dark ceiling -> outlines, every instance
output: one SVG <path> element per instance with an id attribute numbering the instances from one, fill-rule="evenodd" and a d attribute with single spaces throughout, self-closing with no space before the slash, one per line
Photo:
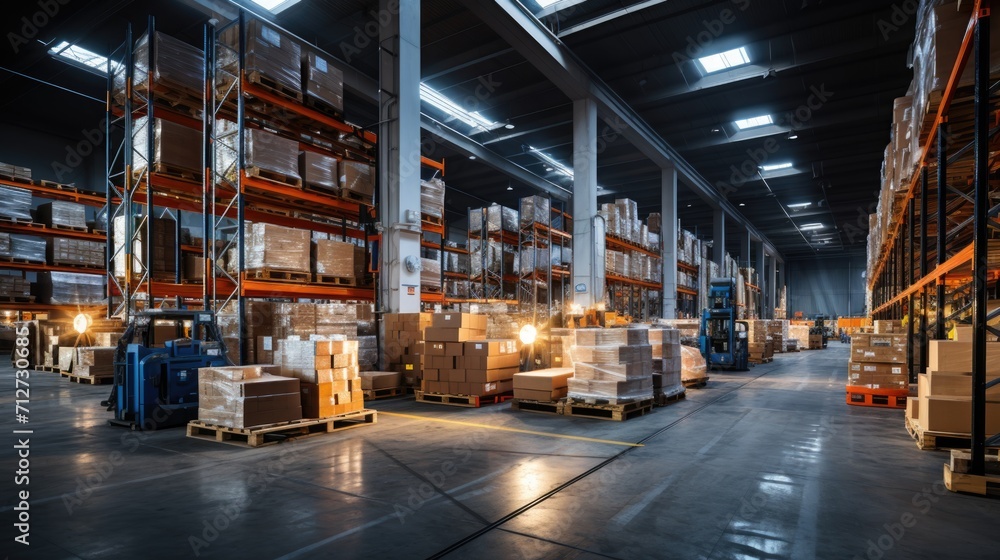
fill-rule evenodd
<path id="1" fill-rule="evenodd" d="M 532 0 L 522 1 L 546 26 L 729 199 L 787 258 L 818 254 L 864 252 L 865 238 L 855 230 L 876 199 L 884 148 L 889 140 L 893 99 L 905 94 L 912 76 L 906 57 L 914 35 L 912 20 L 886 32 L 893 13 L 891 0 L 674 0 L 659 2 L 628 0 L 564 0 L 544 11 Z M 571 187 L 570 180 L 552 171 L 526 148 L 531 145 L 572 167 L 572 101 L 458 0 L 422 0 L 422 80 L 467 108 L 515 127 L 471 136 L 534 173 Z M 200 45 L 208 0 L 74 2 L 66 3 L 17 54 L 5 45 L 0 80 L 0 118 L 5 122 L 71 138 L 100 121 L 104 104 L 11 74 L 10 69 L 103 100 L 104 79 L 51 59 L 43 42 L 67 40 L 101 53 L 121 42 L 129 21 L 137 35 L 145 30 L 149 13 L 156 16 L 157 29 Z M 377 41 L 365 41 L 364 28 L 377 17 L 377 0 L 303 0 L 275 17 L 277 23 L 376 78 Z M 638 201 L 642 216 L 660 209 L 660 171 L 602 121 L 598 173 L 601 202 L 627 197 Z M 441 142 L 428 142 L 428 157 L 446 159 L 449 215 L 458 218 L 467 207 L 496 202 L 510 205 L 532 191 Z M 679 204 L 682 226 L 711 236 L 712 208 L 686 188 L 681 191 Z M 751 64 L 704 76 L 694 58 L 740 47 L 746 48 Z M 358 124 L 375 123 L 374 104 L 348 94 L 346 101 L 349 120 Z M 738 132 L 733 120 L 771 114 L 775 125 Z M 6 8 L 8 23 L 40 11 L 37 0 Z M 759 176 L 755 167 L 767 163 L 791 162 L 791 169 Z M 729 223 L 726 249 L 739 255 L 737 225 Z M 823 223 L 818 233 L 799 232 L 794 224 Z M 813 205 L 795 212 L 786 205 L 807 202 Z M 441 120 L 445 117 L 426 105 L 424 111 Z"/>

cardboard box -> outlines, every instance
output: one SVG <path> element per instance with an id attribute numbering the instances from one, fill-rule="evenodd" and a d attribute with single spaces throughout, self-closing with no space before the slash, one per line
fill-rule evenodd
<path id="1" fill-rule="evenodd" d="M 946 397 L 931 396 L 920 399 L 919 408 L 919 424 L 925 431 L 965 434 L 971 433 L 972 402 L 970 398 L 962 397 Z M 988 401 L 986 405 L 986 432 L 988 436 L 995 434 L 1000 430 L 1000 402 Z"/>
<path id="2" fill-rule="evenodd" d="M 445 356 L 457 357 L 464 355 L 464 347 L 465 343 L 459 342 L 447 342 L 445 345 Z"/>
<path id="3" fill-rule="evenodd" d="M 455 383 L 450 387 L 455 394 L 464 395 L 487 396 L 496 395 L 513 391 L 513 380 L 497 381 L 498 382 L 476 383 L 469 382 L 463 383 Z"/>
<path id="4" fill-rule="evenodd" d="M 427 356 L 446 356 L 446 342 L 429 341 L 425 343 L 425 350 Z"/>
<path id="5" fill-rule="evenodd" d="M 486 333 L 485 328 L 481 330 L 477 329 L 457 328 L 445 328 L 431 327 L 426 329 L 425 334 L 426 341 L 449 342 L 463 342 L 473 340 L 480 340 L 485 339 Z"/>
<path id="6" fill-rule="evenodd" d="M 514 398 L 521 400 L 528 400 L 546 402 L 551 402 L 556 401 L 567 396 L 568 389 L 564 387 L 547 391 L 541 390 L 525 389 L 516 387 L 516 382 L 515 380 Z"/>
<path id="7" fill-rule="evenodd" d="M 907 397 L 906 417 L 912 421 L 919 421 L 919 405 L 920 399 L 917 397 Z"/>
<path id="8" fill-rule="evenodd" d="M 430 368 L 442 370 L 454 369 L 456 366 L 455 357 L 451 356 L 442 356 L 434 355 L 427 357 L 427 366 Z"/>
<path id="9" fill-rule="evenodd" d="M 483 383 L 504 381 L 513 379 L 514 375 L 518 373 L 520 367 L 509 367 L 511 368 L 480 370 L 464 370 L 464 381 L 471 383 Z"/>
<path id="10" fill-rule="evenodd" d="M 422 370 L 422 379 L 428 381 L 440 381 L 440 369 L 426 368 Z"/>
<path id="11" fill-rule="evenodd" d="M 520 366 L 520 354 L 505 354 L 506 355 L 483 356 L 485 355 L 475 356 L 466 356 L 462 357 L 462 367 L 471 370 L 486 370 L 515 367 L 516 368 Z"/>
<path id="12" fill-rule="evenodd" d="M 398 372 L 376 371 L 371 371 L 367 372 L 361 372 L 359 381 L 361 390 L 375 390 L 395 388 L 401 386 L 401 377 Z"/>
<path id="13" fill-rule="evenodd" d="M 440 313 L 432 315 L 431 327 L 436 328 L 451 328 L 455 329 L 460 328 L 469 329 L 486 330 L 487 326 L 487 316 L 483 315 L 464 313 Z"/>
<path id="14" fill-rule="evenodd" d="M 852 362 L 849 362 L 848 371 L 852 373 L 862 373 L 892 375 L 903 375 L 907 373 L 905 365 L 901 364 L 868 362 Z"/>
<path id="15" fill-rule="evenodd" d="M 527 390 L 544 391 L 550 392 L 568 386 L 568 380 L 572 377 L 574 372 L 573 368 L 551 368 L 547 369 L 517 373 L 514 377 L 514 387 Z"/>
<path id="16" fill-rule="evenodd" d="M 968 342 L 941 340 L 933 340 L 929 342 L 928 355 L 928 369 L 934 371 L 956 372 L 963 373 L 972 371 L 972 342 Z M 990 341 L 987 346 L 986 375 L 995 377 L 1000 374 L 1000 343 Z"/>
<path id="17" fill-rule="evenodd" d="M 467 381 L 466 371 L 461 369 L 451 368 L 453 369 L 441 370 L 442 381 L 447 381 L 450 383 L 463 383 Z"/>
<path id="18" fill-rule="evenodd" d="M 466 342 L 465 341 L 463 355 L 468 356 L 495 356 L 507 354 L 516 354 L 518 351 L 517 346 L 515 341 L 510 339 L 501 339 L 485 340 Z"/>
<path id="19" fill-rule="evenodd" d="M 325 396 L 321 394 L 320 385 L 307 382 L 301 382 L 301 402 L 302 414 L 304 418 L 323 418 L 335 415 L 335 400 L 330 392 L 324 390 Z"/>

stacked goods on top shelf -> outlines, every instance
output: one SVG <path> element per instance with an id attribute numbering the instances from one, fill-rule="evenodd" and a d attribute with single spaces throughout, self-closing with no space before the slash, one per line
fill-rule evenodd
<path id="1" fill-rule="evenodd" d="M 244 134 L 245 161 L 248 174 L 292 187 L 300 187 L 302 183 L 299 171 L 299 143 L 265 130 L 257 129 L 245 129 Z M 217 134 L 220 142 L 225 149 L 216 151 L 220 159 L 217 163 L 218 169 L 225 170 L 226 178 L 231 181 L 236 182 L 238 147 L 239 139 L 237 134 L 238 128 L 237 123 L 221 119 L 217 124 Z"/>
<path id="2" fill-rule="evenodd" d="M 0 176 L 22 181 L 29 182 L 32 180 L 32 172 L 30 168 L 0 162 Z"/>
<path id="3" fill-rule="evenodd" d="M 424 332 L 426 328 L 431 326 L 431 313 L 405 313 L 403 314 L 385 314 L 381 317 L 384 331 L 383 344 L 383 363 L 385 367 L 401 373 L 404 381 L 408 386 L 417 386 L 422 378 L 425 351 Z"/>
<path id="4" fill-rule="evenodd" d="M 682 348 L 680 342 L 680 331 L 672 328 L 663 329 L 655 328 L 649 328 L 649 339 L 652 349 L 654 393 L 669 397 L 684 392 L 684 386 L 682 382 Z"/>
<path id="5" fill-rule="evenodd" d="M 568 393 L 568 382 L 574 373 L 573 368 L 563 367 L 516 373 L 513 379 L 514 399 L 547 402 L 554 402 L 566 397 Z"/>
<path id="6" fill-rule="evenodd" d="M 445 182 L 438 178 L 421 181 L 421 215 L 442 220 L 444 216 L 444 202 L 446 187 Z"/>
<path id="7" fill-rule="evenodd" d="M 420 276 L 421 290 L 427 292 L 441 292 L 442 285 L 440 251 L 431 249 L 423 248 L 422 252 Z"/>
<path id="8" fill-rule="evenodd" d="M 152 127 L 149 126 L 148 118 L 144 116 L 136 119 L 133 130 L 134 156 L 133 174 L 137 176 L 147 168 L 145 147 L 147 142 L 147 134 L 153 133 L 152 172 L 179 175 L 192 180 L 200 178 L 201 174 L 200 170 L 202 157 L 201 131 L 163 119 L 155 118 Z"/>
<path id="9" fill-rule="evenodd" d="M 41 272 L 37 274 L 36 289 L 36 295 L 40 303 L 55 305 L 100 305 L 105 303 L 105 277 L 101 275 L 58 272 Z"/>
<path id="10" fill-rule="evenodd" d="M 589 401 L 607 401 L 611 404 L 652 399 L 653 395 L 652 364 L 652 347 L 649 343 L 648 328 L 588 329 L 575 330 L 575 343 L 572 348 L 574 375 L 568 382 L 568 398 Z"/>
<path id="11" fill-rule="evenodd" d="M 166 94 L 168 104 L 177 105 L 197 117 L 201 116 L 202 106 L 194 102 L 201 101 L 203 94 L 204 55 L 202 50 L 161 32 L 155 32 L 153 38 L 153 55 L 152 68 L 148 68 L 149 33 L 143 34 L 136 43 L 134 51 L 134 89 L 144 95 L 148 90 L 148 79 L 151 73 L 159 94 Z M 121 96 L 124 92 L 123 74 L 116 74 L 116 95 Z"/>
<path id="12" fill-rule="evenodd" d="M 315 190 L 325 191 L 337 194 L 340 192 L 338 171 L 339 163 L 337 159 L 333 157 L 307 150 L 299 152 L 299 166 L 304 186 Z"/>
<path id="13" fill-rule="evenodd" d="M 301 382 L 303 416 L 309 418 L 322 418 L 357 411 L 363 409 L 363 397 L 358 356 L 358 341 L 343 340 L 338 337 L 327 339 L 315 336 L 308 340 L 292 338 L 278 340 L 273 359 L 282 375 L 296 378 Z"/>
<path id="14" fill-rule="evenodd" d="M 0 233 L 0 259 L 22 262 L 46 263 L 46 240 L 35 236 L 17 235 L 13 235 L 5 233 Z"/>
<path id="15" fill-rule="evenodd" d="M 969 434 L 971 430 L 972 406 L 972 345 L 973 331 L 971 327 L 956 328 L 956 340 L 929 340 L 927 372 L 918 375 L 918 397 L 908 399 L 907 414 L 908 421 L 919 426 L 923 431 L 962 434 Z M 986 437 L 1000 432 L 1000 386 L 994 386 L 986 390 Z M 1000 343 L 988 335 L 986 369 L 987 380 L 1000 376 Z"/>
<path id="16" fill-rule="evenodd" d="M 260 20 L 252 19 L 246 22 L 244 70 L 250 82 L 262 84 L 301 101 L 301 47 L 297 42 L 285 36 L 275 28 Z M 234 50 L 232 59 L 219 61 L 235 74 L 237 61 L 235 55 L 239 48 L 239 28 L 233 25 L 223 33 L 222 41 Z"/>
<path id="17" fill-rule="evenodd" d="M 298 379 L 274 375 L 278 370 L 273 366 L 252 366 L 242 366 L 199 368 L 198 373 L 198 419 L 207 424 L 236 428 L 242 428 L 297 420 L 302 418 L 300 383 Z"/>
<path id="18" fill-rule="evenodd" d="M 329 107 L 335 114 L 342 114 L 344 109 L 343 98 L 344 85 L 343 80 L 343 71 L 337 67 L 329 63 L 325 57 L 317 54 L 311 50 L 307 50 L 302 61 L 303 90 L 310 105 L 318 101 L 321 106 Z"/>
<path id="19" fill-rule="evenodd" d="M 52 228 L 57 228 L 77 230 L 87 230 L 86 215 L 86 210 L 84 205 L 75 203 L 62 201 L 53 201 L 39 205 L 36 211 L 36 222 L 40 223 Z"/>
<path id="20" fill-rule="evenodd" d="M 545 226 L 549 226 L 551 222 L 551 203 L 549 199 L 538 195 L 520 198 L 520 227 L 527 227 L 535 224 L 539 224 Z"/>
<path id="21" fill-rule="evenodd" d="M 174 257 L 176 245 L 176 223 L 173 219 L 165 218 L 155 218 L 153 224 L 154 234 L 152 262 L 147 263 L 149 272 L 153 275 L 159 277 L 167 276 L 173 277 L 176 271 L 177 264 Z M 114 245 L 113 272 L 117 278 L 124 279 L 126 270 L 126 259 L 124 249 L 127 237 L 125 216 L 116 216 L 112 223 L 112 238 Z M 138 230 L 138 235 L 134 237 L 132 249 L 133 255 L 133 261 L 131 269 L 134 274 L 143 269 L 142 264 L 144 262 L 146 229 L 143 218 L 135 217 L 133 221 L 133 231 Z"/>
<path id="22" fill-rule="evenodd" d="M 347 285 L 356 285 L 362 283 L 364 274 L 364 266 L 365 258 L 364 249 L 353 244 L 331 240 L 315 239 L 312 241 L 313 251 L 313 261 L 317 281 L 321 281 L 323 277 L 332 277 L 340 279 Z"/>
<path id="23" fill-rule="evenodd" d="M 8 221 L 29 222 L 32 220 L 31 212 L 32 196 L 30 190 L 0 185 L 0 198 L 5 202 L 0 207 L 0 220 Z"/>
<path id="24" fill-rule="evenodd" d="M 885 334 L 856 334 L 852 337 L 851 348 L 851 357 L 848 369 L 848 387 L 862 387 L 872 389 L 907 389 L 909 384 L 906 354 L 907 342 L 907 335 Z"/>

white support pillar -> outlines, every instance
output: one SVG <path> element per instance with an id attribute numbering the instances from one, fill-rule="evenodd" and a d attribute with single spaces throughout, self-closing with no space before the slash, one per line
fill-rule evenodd
<path id="1" fill-rule="evenodd" d="M 574 181 L 572 206 L 573 210 L 573 265 L 572 270 L 574 302 L 586 309 L 605 301 L 605 237 L 606 225 L 598 215 L 597 192 L 597 107 L 595 102 L 590 98 L 574 101 L 573 110 L 573 159 Z"/>
<path id="2" fill-rule="evenodd" d="M 751 239 L 752 241 L 751 235 L 749 230 L 744 228 L 740 235 L 740 242 L 739 263 L 741 267 L 753 267 L 752 258 Z"/>
<path id="3" fill-rule="evenodd" d="M 677 308 L 677 266 L 678 228 L 677 205 L 677 182 L 678 174 L 675 168 L 661 169 L 661 231 L 660 235 L 662 250 L 663 285 L 662 298 L 662 317 L 668 319 L 676 318 Z"/>
<path id="4" fill-rule="evenodd" d="M 768 317 L 766 310 L 767 304 L 767 287 L 769 284 L 765 268 L 765 246 L 761 241 L 756 248 L 756 257 L 753 264 L 758 276 L 758 287 L 760 290 L 760 301 L 759 318 L 764 319 Z"/>
<path id="5" fill-rule="evenodd" d="M 772 319 L 775 317 L 775 308 L 777 305 L 777 301 L 776 297 L 777 293 L 777 272 L 777 260 L 772 254 L 769 259 L 768 274 L 768 288 L 769 300 L 767 312 L 767 318 Z"/>
<path id="6" fill-rule="evenodd" d="M 378 171 L 380 194 L 380 220 L 384 228 L 381 251 L 380 296 L 383 310 L 390 312 L 418 312 L 420 305 L 420 155 L 421 140 L 420 117 L 420 1 L 379 0 L 380 13 L 386 16 L 379 28 L 381 89 L 379 93 L 380 121 L 378 137 Z"/>
<path id="7" fill-rule="evenodd" d="M 726 242 L 725 237 L 725 222 L 726 218 L 724 210 L 720 209 L 714 210 L 713 233 L 713 260 L 719 268 L 721 276 L 725 266 Z"/>

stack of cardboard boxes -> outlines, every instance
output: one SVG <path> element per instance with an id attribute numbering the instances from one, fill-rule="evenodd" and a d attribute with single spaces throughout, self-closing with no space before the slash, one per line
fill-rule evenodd
<path id="1" fill-rule="evenodd" d="M 550 368 L 535 371 L 516 373 L 513 379 L 514 399 L 544 402 L 554 402 L 566 397 L 568 393 L 568 382 L 574 373 L 573 368 Z"/>
<path id="2" fill-rule="evenodd" d="M 918 396 L 907 400 L 907 420 L 924 431 L 963 434 L 971 434 L 972 402 L 972 327 L 956 327 L 955 340 L 934 340 L 929 342 L 927 372 L 918 375 Z M 986 418 L 986 432 L 988 436 L 1000 432 L 1000 385 L 987 389 Z M 987 381 L 1000 376 L 1000 342 L 987 342 L 986 374 Z"/>
<path id="3" fill-rule="evenodd" d="M 300 340 L 290 338 L 279 340 L 274 355 L 275 364 L 282 375 L 297 378 L 301 383 L 301 404 L 303 416 L 309 418 L 323 418 L 363 410 L 363 397 L 357 351 L 358 341 L 320 339 Z"/>
<path id="4" fill-rule="evenodd" d="M 508 339 L 486 340 L 487 316 L 464 313 L 442 313 L 432 315 L 431 326 L 425 329 L 425 351 L 422 390 L 433 393 L 480 396 L 490 396 L 513 391 L 513 375 L 519 370 L 520 358 L 515 341 Z"/>
<path id="5" fill-rule="evenodd" d="M 114 375 L 114 356 L 116 349 L 115 347 L 77 347 L 72 371 L 75 376 L 96 379 L 111 377 Z"/>
<path id="6" fill-rule="evenodd" d="M 886 334 L 857 334 L 852 337 L 851 356 L 848 369 L 848 387 L 861 387 L 871 389 L 908 389 L 909 385 L 906 354 L 907 340 L 906 335 Z"/>
<path id="7" fill-rule="evenodd" d="M 387 368 L 397 371 L 402 375 L 404 384 L 413 387 L 419 386 L 423 376 L 425 353 L 424 333 L 427 328 L 431 326 L 432 314 L 428 313 L 400 313 L 398 314 L 385 314 L 382 321 L 384 330 L 383 345 L 383 362 Z"/>
<path id="8" fill-rule="evenodd" d="M 751 362 L 762 363 L 773 357 L 773 341 L 769 332 L 769 320 L 748 320 L 748 341 L 749 359 Z"/>
<path id="9" fill-rule="evenodd" d="M 300 384 L 298 379 L 274 375 L 276 368 L 272 366 L 235 366 L 224 367 L 201 368 L 198 372 L 199 401 L 198 405 L 198 419 L 207 424 L 235 428 L 246 428 L 301 419 L 303 410 L 301 405 Z"/>
<path id="10" fill-rule="evenodd" d="M 773 351 L 776 353 L 782 353 L 786 351 L 786 342 L 788 338 L 788 320 L 770 320 L 768 328 L 769 335 L 772 341 Z"/>
<path id="11" fill-rule="evenodd" d="M 626 401 L 651 399 L 653 395 L 652 362 L 652 347 L 649 343 L 648 328 L 589 329 L 575 330 L 575 343 L 572 349 L 574 376 L 568 380 L 568 396 L 575 399 L 590 400 L 606 400 L 613 404 Z"/>

